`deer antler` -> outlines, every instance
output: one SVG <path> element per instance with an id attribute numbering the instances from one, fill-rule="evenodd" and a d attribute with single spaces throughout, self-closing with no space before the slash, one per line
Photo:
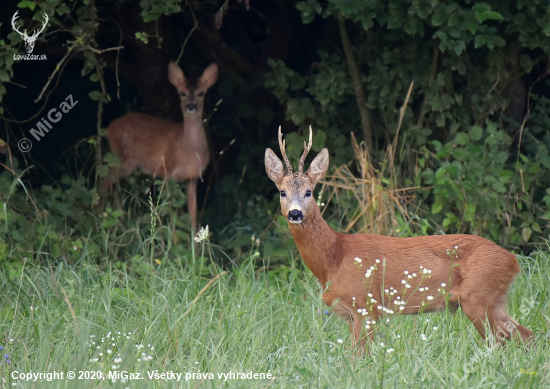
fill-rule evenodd
<path id="1" fill-rule="evenodd" d="M 303 174 L 303 168 L 305 160 L 311 148 L 312 144 L 312 129 L 310 124 L 309 131 L 309 141 L 307 145 L 307 147 L 305 141 L 304 144 L 304 151 L 300 159 L 299 164 L 299 174 Z"/>
<path id="2" fill-rule="evenodd" d="M 13 29 L 21 35 L 24 39 L 28 37 L 25 29 L 25 32 L 21 32 L 16 26 L 15 24 L 16 20 L 18 17 L 18 11 L 16 11 L 16 12 L 13 16 L 11 22 Z"/>
<path id="3" fill-rule="evenodd" d="M 39 31 L 35 31 L 33 34 L 32 38 L 36 38 L 39 34 L 43 32 L 46 27 L 49 20 L 48 15 L 46 14 L 43 16 L 45 17 L 45 21 L 43 25 L 41 30 Z"/>
<path id="4" fill-rule="evenodd" d="M 283 158 L 285 162 L 286 168 L 286 175 L 291 175 L 292 173 L 292 166 L 290 163 L 285 151 L 285 147 L 286 143 L 282 138 L 281 126 L 279 127 L 278 136 L 279 144 Z"/>

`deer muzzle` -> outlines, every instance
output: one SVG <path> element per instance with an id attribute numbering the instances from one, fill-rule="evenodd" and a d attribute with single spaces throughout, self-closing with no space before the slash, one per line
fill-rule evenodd
<path id="1" fill-rule="evenodd" d="M 297 224 L 301 223 L 303 221 L 304 217 L 304 216 L 301 210 L 297 209 L 292 209 L 294 210 L 290 210 L 287 217 L 290 223 Z"/>

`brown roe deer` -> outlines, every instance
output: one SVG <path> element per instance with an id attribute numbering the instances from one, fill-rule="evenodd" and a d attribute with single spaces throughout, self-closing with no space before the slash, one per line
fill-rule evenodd
<path id="1" fill-rule="evenodd" d="M 342 234 L 331 229 L 323 219 L 313 195 L 315 184 L 326 175 L 329 164 L 329 154 L 326 147 L 315 157 L 307 171 L 303 172 L 304 161 L 311 147 L 312 136 L 310 127 L 309 143 L 305 148 L 299 163 L 298 173 L 294 173 L 285 151 L 285 144 L 279 127 L 279 144 L 286 167 L 285 172 L 282 162 L 270 148 L 266 149 L 265 164 L 267 174 L 279 189 L 282 213 L 287 218 L 290 231 L 305 263 L 320 282 L 324 291 L 323 300 L 337 314 L 348 322 L 355 341 L 365 347 L 366 337 L 362 337 L 362 329 L 366 328 L 367 335 L 370 339 L 376 322 L 398 313 L 415 314 L 448 308 L 454 311 L 460 306 L 480 334 L 485 339 L 485 322 L 500 342 L 517 334 L 524 338 L 530 338 L 534 333 L 507 315 L 505 304 L 505 298 L 508 287 L 520 270 L 516 257 L 489 240 L 473 235 L 447 235 L 412 237 L 389 237 L 371 234 Z"/>
<path id="2" fill-rule="evenodd" d="M 196 192 L 197 182 L 209 162 L 209 150 L 203 124 L 204 97 L 207 91 L 217 81 L 218 69 L 215 63 L 209 65 L 195 84 L 188 81 L 180 67 L 174 62 L 170 62 L 168 69 L 168 77 L 170 82 L 177 90 L 180 96 L 184 122 L 178 123 L 141 113 L 130 113 L 112 122 L 108 129 L 108 138 L 111 150 L 121 161 L 122 167 L 112 167 L 103 184 L 103 189 L 109 189 L 113 181 L 130 174 L 139 166 L 144 173 L 165 178 L 171 177 L 179 181 L 189 181 L 187 189 L 188 205 L 193 231 L 196 231 L 196 217 L 197 207 Z"/>

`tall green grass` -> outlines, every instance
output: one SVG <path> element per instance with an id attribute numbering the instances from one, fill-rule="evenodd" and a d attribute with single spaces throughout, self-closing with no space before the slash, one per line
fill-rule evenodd
<path id="1" fill-rule="evenodd" d="M 508 304 L 510 313 L 537 334 L 537 342 L 529 348 L 510 341 L 505 347 L 490 347 L 484 343 L 464 314 L 441 313 L 395 317 L 377 331 L 369 353 L 363 357 L 354 356 L 348 326 L 335 316 L 327 313 L 320 297 L 319 285 L 309 271 L 296 266 L 257 270 L 258 255 L 252 255 L 239 266 L 224 273 L 211 265 L 212 274 L 204 277 L 204 268 L 173 258 L 147 270 L 104 268 L 83 263 L 72 269 L 61 262 L 56 267 L 46 268 L 28 263 L 19 278 L 9 279 L 3 271 L 0 275 L 0 343 L 12 364 L 0 361 L 0 388 L 190 388 L 204 387 L 283 388 L 533 388 L 550 387 L 549 308 L 550 256 L 540 253 L 531 257 L 520 257 L 523 271 L 512 287 Z M 105 377 L 113 371 L 139 373 L 144 379 L 123 382 L 104 379 L 29 381 L 11 379 L 13 372 L 55 372 L 80 371 L 97 372 Z M 271 373 L 271 379 L 219 379 L 217 373 Z M 182 372 L 182 382 L 148 378 L 147 372 Z M 214 379 L 186 379 L 186 374 L 213 373 Z"/>

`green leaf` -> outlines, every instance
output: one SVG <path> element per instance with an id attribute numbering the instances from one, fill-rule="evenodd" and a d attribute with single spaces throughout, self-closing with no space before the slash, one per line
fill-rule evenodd
<path id="1" fill-rule="evenodd" d="M 524 241 L 524 242 L 528 242 L 531 236 L 532 232 L 531 228 L 527 227 L 524 227 L 522 230 L 522 237 Z"/>
<path id="2" fill-rule="evenodd" d="M 477 35 L 474 39 L 474 44 L 475 48 L 478 48 L 486 44 L 486 40 L 485 36 L 481 35 Z"/>
<path id="3" fill-rule="evenodd" d="M 443 13 L 438 13 L 440 14 L 434 14 L 432 17 L 432 25 L 437 26 L 438 26 L 444 23 L 447 19 L 447 14 Z"/>
<path id="4" fill-rule="evenodd" d="M 35 10 L 36 4 L 34 1 L 22 1 L 17 4 L 18 9 L 19 8 L 28 8 L 33 11 Z"/>
<path id="5" fill-rule="evenodd" d="M 313 137 L 312 144 L 312 148 L 313 150 L 318 152 L 325 147 L 326 135 L 325 131 L 319 130 L 317 131 L 316 131 Z"/>
<path id="6" fill-rule="evenodd" d="M 469 202 L 466 204 L 466 208 L 464 214 L 464 220 L 469 222 L 473 220 L 475 215 L 476 208 L 477 208 L 475 204 L 471 202 Z"/>
<path id="7" fill-rule="evenodd" d="M 63 15 L 69 13 L 70 11 L 69 7 L 68 7 L 64 4 L 63 4 L 56 9 L 56 13 L 59 15 Z"/>
<path id="8" fill-rule="evenodd" d="M 137 32 L 135 33 L 136 39 L 140 40 L 146 44 L 148 43 L 148 34 L 144 32 Z"/>
<path id="9" fill-rule="evenodd" d="M 464 146 L 470 143 L 470 139 L 467 133 L 457 133 L 455 139 L 456 142 L 460 145 Z"/>
<path id="10" fill-rule="evenodd" d="M 435 202 L 432 206 L 432 214 L 436 214 L 440 212 L 443 208 L 443 204 L 438 202 Z"/>
<path id="11" fill-rule="evenodd" d="M 454 14 L 449 18 L 448 22 L 448 26 L 457 26 L 460 22 L 460 17 L 458 15 Z"/>
<path id="12" fill-rule="evenodd" d="M 98 175 L 101 177 L 106 177 L 108 175 L 109 169 L 107 165 L 101 165 L 97 170 Z"/>
<path id="13" fill-rule="evenodd" d="M 99 91 L 92 91 L 88 93 L 89 96 L 92 100 L 97 101 L 101 98 L 102 93 Z"/>
<path id="14" fill-rule="evenodd" d="M 483 129 L 479 126 L 473 126 L 470 130 L 470 136 L 473 141 L 477 141 L 481 139 L 483 134 Z"/>
<path id="15" fill-rule="evenodd" d="M 479 27 L 479 23 L 477 19 L 475 17 L 471 16 L 469 17 L 467 17 L 464 22 L 464 27 L 473 35 L 475 35 Z"/>
<path id="16" fill-rule="evenodd" d="M 498 47 L 504 47 L 506 43 L 504 39 L 500 36 L 494 36 L 492 39 L 493 44 Z"/>
<path id="17" fill-rule="evenodd" d="M 411 20 L 410 20 L 405 24 L 404 28 L 407 33 L 411 35 L 414 35 L 416 32 L 417 31 L 415 22 Z"/>
<path id="18" fill-rule="evenodd" d="M 366 18 L 361 21 L 362 26 L 365 31 L 368 31 L 374 24 L 372 18 Z"/>
<path id="19" fill-rule="evenodd" d="M 486 20 L 503 20 L 503 19 L 502 15 L 498 12 L 494 11 L 488 11 L 486 12 L 475 12 L 475 15 L 481 24 L 482 23 Z"/>

